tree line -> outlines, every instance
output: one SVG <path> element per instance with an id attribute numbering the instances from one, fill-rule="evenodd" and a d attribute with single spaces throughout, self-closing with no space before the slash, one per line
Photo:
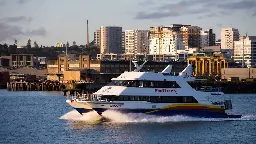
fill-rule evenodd
<path id="1" fill-rule="evenodd" d="M 60 54 L 64 54 L 66 49 L 66 47 L 60 47 L 56 48 L 55 46 L 47 47 L 41 45 L 40 47 L 36 41 L 35 40 L 32 47 L 32 41 L 29 39 L 27 42 L 26 46 L 22 48 L 17 48 L 18 41 L 16 40 L 15 40 L 13 45 L 1 44 L 0 45 L 0 56 L 7 56 L 11 54 L 34 54 L 34 56 L 38 56 L 47 57 L 52 56 L 50 57 L 55 57 Z M 74 40 L 71 47 L 69 45 L 68 41 L 66 45 L 68 48 L 68 53 L 73 54 L 79 54 L 92 55 L 94 58 L 99 52 L 100 54 L 99 49 L 95 44 L 94 41 L 91 42 L 88 50 L 87 46 L 83 46 L 83 47 L 76 45 L 76 43 Z"/>

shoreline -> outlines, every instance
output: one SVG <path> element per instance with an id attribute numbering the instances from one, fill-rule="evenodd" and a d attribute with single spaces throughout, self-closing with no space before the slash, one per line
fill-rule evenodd
<path id="1" fill-rule="evenodd" d="M 21 86 L 21 88 L 11 89 L 6 85 L 0 85 L 0 89 L 5 89 L 8 91 L 57 91 L 61 92 L 73 90 L 78 91 L 82 91 L 85 93 L 92 93 L 98 90 L 103 86 L 107 84 L 103 83 L 105 84 L 93 83 L 75 83 L 71 85 L 74 85 L 70 87 L 67 85 L 60 84 L 52 85 L 51 83 L 42 86 L 42 83 L 32 84 L 33 88 L 30 84 L 26 85 L 31 87 L 27 88 L 25 86 Z M 196 82 L 189 82 L 190 86 L 194 88 L 195 89 L 199 89 L 203 87 L 204 86 L 209 86 L 217 88 L 221 88 L 221 91 L 226 94 L 256 94 L 256 81 L 247 82 L 235 81 L 237 82 L 217 81 L 198 81 Z"/>

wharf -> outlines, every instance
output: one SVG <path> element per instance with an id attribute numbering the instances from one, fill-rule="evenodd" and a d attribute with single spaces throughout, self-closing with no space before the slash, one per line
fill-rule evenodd
<path id="1" fill-rule="evenodd" d="M 226 94 L 251 94 L 256 93 L 256 81 L 202 81 L 200 82 L 189 82 L 189 83 L 193 88 L 197 88 L 199 89 L 203 86 L 221 87 L 222 89 L 220 90 Z"/>
<path id="2" fill-rule="evenodd" d="M 64 90 L 63 89 L 64 96 L 71 95 L 69 96 L 74 96 L 87 94 L 91 94 L 95 92 L 99 89 L 105 85 L 107 84 L 105 83 L 96 83 L 90 82 L 92 83 L 77 83 L 71 87 Z"/>
<path id="3" fill-rule="evenodd" d="M 19 82 L 15 81 L 17 82 L 8 82 L 7 85 L 7 90 L 10 91 L 63 91 L 65 95 L 69 94 L 73 95 L 78 94 L 90 94 L 95 92 L 106 84 L 107 83 L 81 83 L 63 84 L 59 82 L 52 81 L 38 82 Z M 245 93 L 251 94 L 256 93 L 256 81 L 211 81 L 207 80 L 209 81 L 203 81 L 189 82 L 189 83 L 193 88 L 198 89 L 199 89 L 204 86 L 219 87 L 221 87 L 223 92 L 226 94 L 247 94 Z"/>
<path id="4" fill-rule="evenodd" d="M 58 82 L 44 81 L 46 82 L 25 82 L 19 81 L 21 82 L 15 81 L 11 82 L 8 82 L 7 85 L 7 90 L 10 91 L 60 91 L 66 87 Z"/>

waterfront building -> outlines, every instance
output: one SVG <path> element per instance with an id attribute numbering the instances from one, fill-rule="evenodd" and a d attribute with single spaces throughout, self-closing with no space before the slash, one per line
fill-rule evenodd
<path id="1" fill-rule="evenodd" d="M 180 32 L 174 31 L 169 27 L 166 27 L 161 26 L 157 27 L 151 27 L 150 30 L 150 39 L 149 54 L 158 55 L 163 55 L 161 54 L 177 56 L 177 50 L 182 50 L 186 49 L 184 48 L 182 36 Z"/>
<path id="2" fill-rule="evenodd" d="M 100 29 L 100 53 L 104 54 L 109 53 L 115 53 L 119 54 L 123 52 L 122 47 L 122 27 L 112 26 L 101 26 Z"/>
<path id="3" fill-rule="evenodd" d="M 148 38 L 149 31 L 147 30 L 140 30 L 136 29 L 138 30 L 126 30 L 125 33 L 125 53 L 142 54 L 147 54 L 149 49 L 149 36 Z"/>
<path id="4" fill-rule="evenodd" d="M 107 54 L 98 54 L 97 57 L 98 60 L 107 60 L 112 61 L 119 60 L 128 60 L 145 61 L 143 60 L 152 61 L 162 61 L 171 62 L 176 61 L 181 62 L 185 62 L 187 61 L 187 57 L 192 56 L 206 56 L 206 53 L 198 51 L 198 48 L 189 48 L 191 49 L 181 50 L 177 50 L 177 55 L 163 54 L 128 54 L 130 53 L 124 54 L 115 54 L 111 53 Z"/>
<path id="5" fill-rule="evenodd" d="M 17 45 L 17 49 L 21 49 L 25 47 L 26 46 L 20 46 L 22 45 L 18 46 Z"/>
<path id="6" fill-rule="evenodd" d="M 222 54 L 216 54 L 212 56 L 194 56 L 188 57 L 187 62 L 189 64 L 193 64 L 194 70 L 195 77 L 196 76 L 207 76 L 205 77 L 212 76 L 220 76 L 221 74 L 221 69 L 224 68 L 228 68 L 228 63 Z"/>
<path id="7" fill-rule="evenodd" d="M 60 42 L 61 43 L 57 43 L 56 42 L 55 47 L 65 47 L 66 45 L 64 43 Z"/>
<path id="8" fill-rule="evenodd" d="M 188 49 L 182 50 L 177 50 L 177 58 L 176 60 L 180 62 L 184 61 L 182 62 L 187 62 L 187 58 L 191 56 L 205 56 L 205 53 L 203 53 L 199 52 L 199 48 L 192 48 Z"/>
<path id="9" fill-rule="evenodd" d="M 232 28 L 223 28 L 221 31 L 221 49 L 225 49 L 234 50 L 234 41 L 238 41 L 239 39 L 239 33 L 238 29 Z"/>
<path id="10" fill-rule="evenodd" d="M 9 72 L 7 71 L 0 71 L 0 88 L 6 87 L 5 86 L 7 83 L 8 81 L 9 83 L 10 79 Z"/>
<path id="11" fill-rule="evenodd" d="M 91 76 L 90 80 L 91 79 L 96 80 L 96 79 L 101 80 L 103 80 L 103 82 L 107 82 L 105 80 L 109 81 L 113 76 L 117 76 L 124 72 L 125 71 L 134 70 L 134 65 L 127 59 L 131 57 L 128 55 L 125 56 L 126 60 L 101 60 L 93 59 L 95 60 L 90 59 L 90 57 L 86 55 L 81 55 L 75 58 L 71 59 L 71 57 L 67 55 L 59 55 L 57 59 L 49 60 L 48 59 L 47 66 L 47 79 L 50 80 L 77 80 L 75 81 L 82 80 L 88 80 L 88 77 Z M 179 63 L 175 62 L 163 61 L 148 61 L 144 66 L 142 70 L 145 71 L 157 71 L 159 72 L 163 70 L 168 64 L 172 64 L 173 66 L 173 71 L 175 72 L 179 72 L 183 70 L 187 65 L 184 61 Z M 139 60 L 138 59 L 139 63 L 143 63 L 143 59 Z"/>
<path id="12" fill-rule="evenodd" d="M 34 64 L 34 58 L 33 54 L 12 54 L 9 56 L 2 56 L 1 58 L 5 60 L 5 67 L 8 60 L 9 61 L 9 65 L 7 66 L 12 67 L 23 67 L 28 66 L 32 67 Z"/>
<path id="13" fill-rule="evenodd" d="M 256 68 L 225 68 L 221 69 L 221 79 L 225 79 L 229 81 L 232 81 L 232 79 L 238 80 L 247 79 L 255 79 L 256 77 Z"/>
<path id="14" fill-rule="evenodd" d="M 3 56 L 4 57 L 0 57 L 0 67 L 9 67 L 10 66 L 9 63 L 10 59 Z"/>
<path id="15" fill-rule="evenodd" d="M 242 65 L 242 67 L 248 66 L 246 67 L 255 67 L 256 65 L 256 36 L 241 36 L 239 40 L 240 41 L 234 41 L 234 60 L 237 64 L 238 63 Z"/>

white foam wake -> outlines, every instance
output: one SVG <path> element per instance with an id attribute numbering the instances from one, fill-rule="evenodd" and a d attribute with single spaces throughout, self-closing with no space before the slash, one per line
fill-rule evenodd
<path id="1" fill-rule="evenodd" d="M 86 113 L 82 115 L 75 110 L 73 110 L 69 112 L 60 117 L 60 119 L 65 120 L 80 121 L 96 121 L 101 119 L 101 116 L 100 116 L 94 111 Z"/>
<path id="2" fill-rule="evenodd" d="M 150 115 L 139 113 L 132 113 L 124 114 L 116 111 L 110 110 L 108 110 L 104 112 L 103 111 L 102 116 L 108 119 L 112 122 L 115 123 L 158 123 L 177 122 L 184 122 L 203 121 L 225 121 L 244 120 L 256 120 L 256 115 L 247 115 L 241 116 L 243 117 L 239 119 L 235 118 L 200 118 L 185 116 L 181 115 L 171 116 L 158 116 Z M 60 117 L 60 119 L 67 120 L 76 121 L 80 121 L 91 122 L 100 120 L 102 117 L 95 112 L 96 111 L 86 113 L 86 114 L 81 115 L 75 110 L 73 110 L 69 112 Z"/>
<path id="3" fill-rule="evenodd" d="M 149 122 L 156 123 L 177 122 L 184 122 L 203 121 L 219 121 L 238 120 L 256 120 L 256 116 L 254 115 L 246 115 L 239 119 L 231 118 L 200 118 L 185 116 L 181 115 L 171 116 L 157 116 L 144 114 L 140 113 L 138 114 L 132 113 L 124 114 L 116 111 L 108 110 L 104 112 L 103 111 L 102 116 L 107 118 L 111 120 L 112 122 L 123 123 L 151 123 Z"/>

